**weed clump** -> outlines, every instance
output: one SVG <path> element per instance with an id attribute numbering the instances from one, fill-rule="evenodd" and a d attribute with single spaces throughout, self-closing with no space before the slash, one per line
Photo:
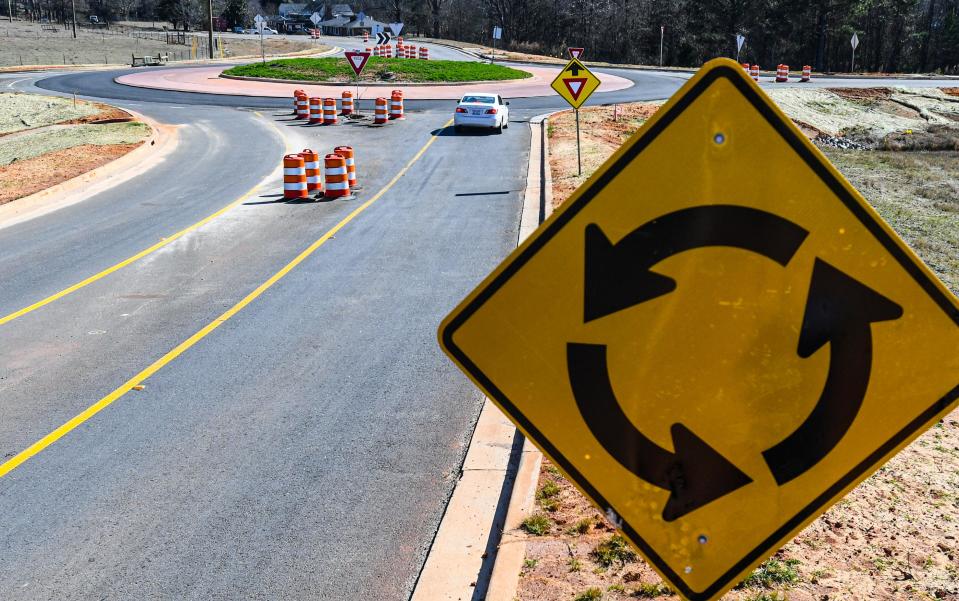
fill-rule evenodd
<path id="1" fill-rule="evenodd" d="M 617 563 L 624 565 L 635 560 L 636 555 L 622 536 L 615 534 L 608 539 L 598 544 L 590 554 L 594 561 L 603 567 L 608 568 Z"/>
<path id="2" fill-rule="evenodd" d="M 552 525 L 552 520 L 545 514 L 541 512 L 537 512 L 523 520 L 521 527 L 528 533 L 535 536 L 542 536 L 549 532 Z"/>

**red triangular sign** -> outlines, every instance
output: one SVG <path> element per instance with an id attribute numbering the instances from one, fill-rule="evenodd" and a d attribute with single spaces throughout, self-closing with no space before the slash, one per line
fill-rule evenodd
<path id="1" fill-rule="evenodd" d="M 351 67 L 357 76 L 359 76 L 371 55 L 369 52 L 347 51 L 344 54 L 350 67 Z"/>
<path id="2" fill-rule="evenodd" d="M 588 79 L 584 77 L 579 78 L 565 78 L 562 80 L 569 91 L 574 101 L 578 101 L 578 99 L 585 87 L 585 85 Z"/>
<path id="3" fill-rule="evenodd" d="M 579 48 L 569 47 L 568 50 L 570 56 L 574 59 L 579 59 L 584 52 L 584 48 L 580 47 Z"/>

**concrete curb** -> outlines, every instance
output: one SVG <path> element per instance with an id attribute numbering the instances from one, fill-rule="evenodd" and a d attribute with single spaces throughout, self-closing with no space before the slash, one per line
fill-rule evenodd
<path id="1" fill-rule="evenodd" d="M 151 128 L 151 135 L 138 147 L 113 161 L 31 195 L 0 205 L 0 229 L 20 223 L 80 202 L 115 186 L 125 182 L 144 172 L 144 165 L 151 167 L 158 164 L 174 151 L 178 143 L 177 127 L 161 124 L 129 109 L 123 109 Z"/>
<path id="2" fill-rule="evenodd" d="M 519 527 L 532 505 L 542 456 L 518 431 L 499 409 L 487 398 L 473 434 L 460 477 L 450 500 L 411 596 L 411 601 L 484 599 L 512 601 L 521 564 L 525 554 L 525 542 L 517 538 L 523 534 Z M 544 150 L 545 134 L 545 116 L 539 116 L 530 121 L 532 131 L 526 190 L 517 244 L 522 243 L 542 222 L 551 201 L 551 180 Z"/>
<path id="3" fill-rule="evenodd" d="M 527 535 L 521 528 L 522 523 L 533 511 L 535 496 L 543 454 L 525 437 L 523 447 L 505 520 L 504 529 L 498 548 L 486 596 L 486 601 L 514 601 L 525 556 Z M 536 116 L 529 122 L 534 135 L 531 140 L 530 163 L 527 191 L 527 203 L 524 209 L 519 242 L 523 242 L 550 214 L 552 203 L 552 182 L 549 160 L 547 129 L 550 114 Z M 536 218 L 526 219 L 532 204 L 535 208 Z M 538 154 L 538 165 L 533 163 Z M 535 134 L 538 125 L 539 135 Z"/>
<path id="4" fill-rule="evenodd" d="M 384 82 L 362 82 L 360 87 L 414 87 L 455 86 L 485 84 L 496 85 L 496 84 L 522 82 L 533 77 L 528 78 L 501 80 L 484 80 L 453 82 L 404 82 L 400 81 Z M 356 86 L 356 82 L 332 82 L 305 80 L 295 80 L 227 75 L 221 73 L 219 77 L 226 79 L 300 85 L 315 85 L 345 87 L 351 88 Z"/>

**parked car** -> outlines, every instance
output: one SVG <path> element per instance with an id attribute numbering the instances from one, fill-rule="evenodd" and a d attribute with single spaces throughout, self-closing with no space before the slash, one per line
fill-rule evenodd
<path id="1" fill-rule="evenodd" d="M 245 32 L 243 28 L 244 27 L 236 26 L 232 28 L 232 32 L 234 33 L 241 34 L 245 33 Z"/>
<path id="2" fill-rule="evenodd" d="M 472 93 L 464 95 L 457 105 L 454 114 L 454 127 L 458 132 L 464 127 L 479 127 L 495 129 L 500 134 L 504 128 L 508 128 L 509 118 L 508 102 L 504 102 L 501 96 L 493 93 Z"/>
<path id="3" fill-rule="evenodd" d="M 278 34 L 277 30 L 267 27 L 263 27 L 263 35 L 274 35 Z M 245 33 L 250 34 L 260 34 L 256 28 L 251 28 L 247 29 Z"/>

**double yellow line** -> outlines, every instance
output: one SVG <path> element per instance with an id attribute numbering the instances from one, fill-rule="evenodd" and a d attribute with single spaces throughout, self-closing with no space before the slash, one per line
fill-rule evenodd
<path id="1" fill-rule="evenodd" d="M 134 388 L 174 360 L 231 318 L 270 288 L 311 255 L 345 226 L 380 198 L 399 181 L 437 139 L 436 133 L 429 140 L 391 180 L 373 196 L 355 209 L 301 252 L 297 256 L 241 300 L 191 336 L 107 395 L 16 455 L 0 465 L 0 479 L 92 417 Z M 451 119 L 439 131 L 451 125 Z M 178 235 L 196 228 L 192 226 Z M 128 262 L 119 263 L 117 269 Z M 229 206 L 220 211 L 228 210 Z M 212 219 L 216 214 L 206 219 Z"/>

